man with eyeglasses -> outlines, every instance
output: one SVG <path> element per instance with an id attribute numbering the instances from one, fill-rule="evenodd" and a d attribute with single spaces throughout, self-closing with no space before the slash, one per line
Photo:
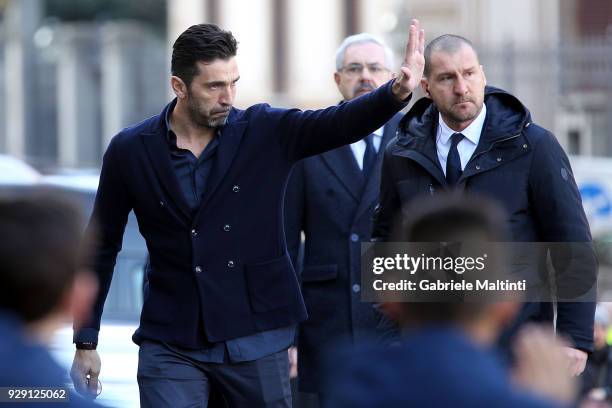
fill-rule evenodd
<path id="1" fill-rule="evenodd" d="M 376 316 L 371 304 L 360 302 L 360 243 L 370 239 L 373 211 L 378 199 L 382 153 L 387 143 L 395 134 L 401 115 L 397 114 L 385 125 L 359 141 L 301 161 L 295 167 L 288 184 L 285 206 L 287 242 L 293 261 L 297 262 L 302 230 L 305 235 L 304 265 L 296 265 L 296 269 L 301 270 L 302 290 L 310 318 L 299 327 L 299 390 L 308 393 L 319 393 L 320 366 L 325 348 L 336 338 L 350 336 L 356 340 L 371 333 L 376 326 Z M 393 78 L 393 51 L 379 39 L 366 33 L 346 37 L 337 51 L 334 79 L 345 103 L 373 91 Z"/>

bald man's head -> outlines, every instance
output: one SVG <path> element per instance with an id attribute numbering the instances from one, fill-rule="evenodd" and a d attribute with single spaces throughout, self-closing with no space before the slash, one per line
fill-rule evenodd
<path id="1" fill-rule="evenodd" d="M 454 54 L 460 50 L 464 46 L 471 48 L 477 57 L 477 53 L 471 41 L 461 36 L 450 34 L 444 34 L 432 40 L 425 49 L 424 54 L 425 61 L 424 72 L 424 77 L 429 77 L 432 69 L 431 62 L 432 55 L 437 52 L 442 52 L 446 54 Z"/>
<path id="2" fill-rule="evenodd" d="M 468 126 L 478 115 L 483 108 L 486 78 L 476 52 L 471 42 L 463 37 L 447 34 L 432 40 L 425 49 L 425 60 L 424 75 L 421 82 L 425 95 L 433 100 L 445 123 L 456 132 L 460 132 Z"/>

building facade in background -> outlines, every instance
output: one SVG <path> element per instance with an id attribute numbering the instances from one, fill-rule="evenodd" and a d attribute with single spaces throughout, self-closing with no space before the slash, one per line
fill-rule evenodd
<path id="1" fill-rule="evenodd" d="M 411 18 L 419 18 L 426 29 L 428 40 L 448 32 L 463 35 L 472 40 L 479 49 L 489 84 L 504 88 L 520 97 L 532 111 L 535 121 L 553 130 L 570 154 L 612 156 L 612 139 L 607 136 L 612 130 L 612 3 L 608 0 L 519 0 L 504 3 L 496 0 L 314 0 L 307 2 L 300 0 L 182 0 L 168 3 L 168 37 L 170 41 L 189 25 L 202 22 L 214 22 L 234 32 L 240 42 L 239 56 L 242 75 L 238 103 L 241 107 L 264 101 L 286 106 L 293 105 L 305 108 L 320 107 L 337 102 L 331 75 L 334 62 L 334 45 L 347 35 L 363 31 L 382 36 L 392 44 L 399 56 L 405 43 L 405 30 Z"/>
<path id="2" fill-rule="evenodd" d="M 46 15 L 48 3 L 44 0 L 3 0 L 0 4 L 2 14 L 0 44 L 0 119 L 0 151 L 25 160 L 43 171 L 52 171 L 58 168 L 97 168 L 110 138 L 125 126 L 155 114 L 167 99 L 167 61 L 165 40 L 150 27 L 139 21 L 126 19 L 98 20 L 85 19 L 64 21 Z"/>
<path id="3" fill-rule="evenodd" d="M 97 167 L 110 138 L 124 127 L 153 114 L 171 97 L 168 81 L 170 48 L 175 38 L 191 24 L 212 22 L 232 31 L 240 42 L 238 57 L 241 77 L 236 106 L 243 107 L 260 102 L 305 108 L 324 107 L 338 102 L 332 75 L 336 46 L 345 36 L 364 31 L 381 36 L 394 47 L 397 55 L 403 55 L 407 27 L 411 18 L 420 18 L 429 38 L 450 32 L 466 36 L 474 42 L 480 53 L 489 84 L 498 86 L 518 95 L 531 110 L 535 121 L 552 130 L 570 154 L 612 157 L 612 72 L 612 3 L 608 0 L 518 0 L 508 3 L 492 0 L 170 0 L 166 2 L 167 19 L 165 39 L 155 32 L 155 27 L 131 20 L 61 22 L 45 19 L 45 0 L 0 0 L 2 17 L 0 43 L 0 151 L 25 159 L 40 169 L 60 167 Z M 141 3 L 159 0 L 130 0 Z"/>

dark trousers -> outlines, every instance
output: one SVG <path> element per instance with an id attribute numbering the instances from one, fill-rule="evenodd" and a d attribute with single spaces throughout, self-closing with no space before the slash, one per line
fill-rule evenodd
<path id="1" fill-rule="evenodd" d="M 291 407 L 291 391 L 289 377 L 289 367 L 287 350 L 283 350 L 257 360 L 245 362 L 208 363 L 199 361 L 156 342 L 146 341 L 140 345 L 137 377 L 139 386 L 141 408 L 157 407 L 192 407 L 207 408 L 212 388 L 219 391 L 225 404 L 215 404 L 214 408 L 221 406 L 234 407 L 247 407 L 286 408 Z"/>

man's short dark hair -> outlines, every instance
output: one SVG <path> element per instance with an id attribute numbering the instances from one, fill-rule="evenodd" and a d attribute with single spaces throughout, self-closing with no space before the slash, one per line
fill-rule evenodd
<path id="1" fill-rule="evenodd" d="M 426 47 L 424 51 L 425 64 L 424 69 L 424 76 L 429 77 L 431 70 L 431 57 L 434 52 L 442 52 L 448 54 L 453 54 L 459 50 L 463 46 L 468 46 L 477 54 L 475 47 L 470 40 L 458 35 L 448 34 L 444 34 L 432 40 Z"/>
<path id="2" fill-rule="evenodd" d="M 506 214 L 500 205 L 489 199 L 479 196 L 442 194 L 417 200 L 403 210 L 405 220 L 403 224 L 394 235 L 392 241 L 419 242 L 453 242 L 476 241 L 493 243 L 506 241 L 508 235 L 505 225 Z M 451 302 L 413 302 L 405 304 L 407 321 L 401 322 L 405 325 L 416 325 L 434 322 L 460 322 L 477 319 L 488 306 L 487 302 Z M 491 263 L 502 258 L 499 255 L 489 254 Z"/>
<path id="3" fill-rule="evenodd" d="M 83 231 L 80 212 L 77 207 L 56 192 L 37 190 L 28 190 L 0 198 L 0 229 L 2 236 L 0 240 L 0 310 L 8 311 L 25 322 L 33 322 L 43 318 L 55 309 L 70 286 L 82 264 L 82 237 Z"/>
<path id="4" fill-rule="evenodd" d="M 236 55 L 237 49 L 237 42 L 231 32 L 220 29 L 217 25 L 211 24 L 198 24 L 190 27 L 181 34 L 174 43 L 171 64 L 171 74 L 182 79 L 185 84 L 189 86 L 194 77 L 199 73 L 197 62 L 210 63 L 217 59 L 226 60 Z"/>
<path id="5" fill-rule="evenodd" d="M 403 228 L 406 240 L 413 242 L 445 242 L 457 240 L 473 233 L 490 242 L 502 241 L 506 234 L 504 226 L 505 213 L 496 202 L 481 196 L 471 195 L 438 194 L 432 197 L 427 197 L 407 207 L 403 213 L 411 215 L 404 222 Z"/>

